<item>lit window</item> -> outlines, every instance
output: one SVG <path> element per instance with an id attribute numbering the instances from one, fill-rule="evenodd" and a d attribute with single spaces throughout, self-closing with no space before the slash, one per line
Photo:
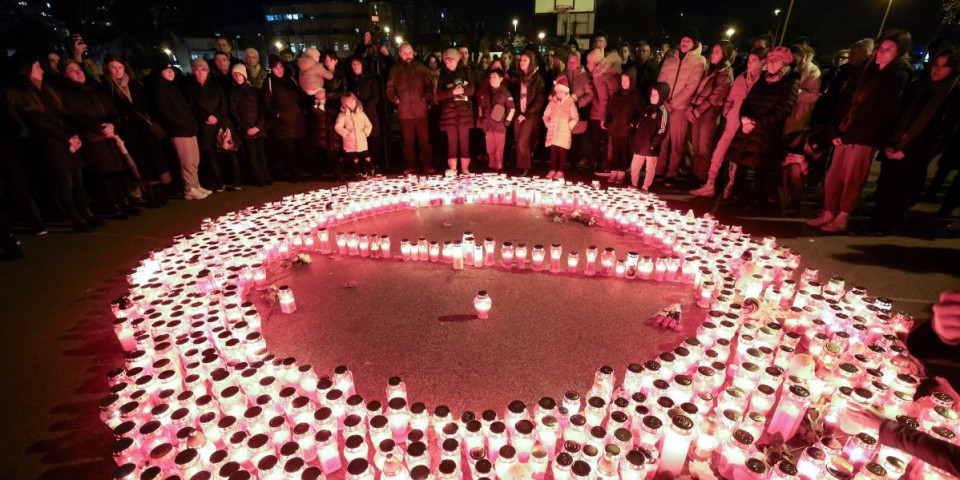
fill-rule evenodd
<path id="1" fill-rule="evenodd" d="M 344 44 L 343 48 L 345 52 L 346 51 L 350 51 L 350 45 L 348 44 Z"/>
<path id="2" fill-rule="evenodd" d="M 23 7 L 27 7 L 28 5 L 26 1 L 19 1 L 18 4 Z"/>

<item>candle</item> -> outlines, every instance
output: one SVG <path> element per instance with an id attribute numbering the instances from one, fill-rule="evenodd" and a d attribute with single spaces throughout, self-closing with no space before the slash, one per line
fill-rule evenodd
<path id="1" fill-rule="evenodd" d="M 665 430 L 661 456 L 660 464 L 657 475 L 664 474 L 674 477 L 679 475 L 685 465 L 693 435 L 694 422 L 688 417 L 682 414 L 678 414 L 673 417 L 671 426 Z"/>
<path id="2" fill-rule="evenodd" d="M 431 241 L 429 244 L 429 258 L 430 262 L 435 263 L 439 261 L 440 257 L 440 247 L 439 242 L 435 241 Z"/>
<path id="3" fill-rule="evenodd" d="M 388 259 L 391 258 L 391 254 L 390 247 L 391 246 L 390 239 L 388 235 L 382 235 L 380 238 L 380 247 L 382 258 Z"/>
<path id="4" fill-rule="evenodd" d="M 338 249 L 338 255 L 347 255 L 348 251 L 346 235 L 342 232 L 337 232 L 335 236 L 336 242 Z"/>
<path id="5" fill-rule="evenodd" d="M 754 437 L 750 433 L 739 429 L 734 431 L 729 441 L 725 444 L 720 453 L 720 460 L 717 468 L 720 474 L 725 478 L 734 478 L 734 471 L 745 463 L 753 448 Z"/>
<path id="6" fill-rule="evenodd" d="M 281 285 L 278 290 L 278 297 L 282 313 L 288 314 L 292 313 L 297 309 L 292 290 L 286 285 Z"/>
<path id="7" fill-rule="evenodd" d="M 578 252 L 569 252 L 567 259 L 567 273 L 576 273 L 577 271 L 579 260 L 579 256 Z"/>
<path id="8" fill-rule="evenodd" d="M 475 267 L 480 268 L 485 264 L 484 259 L 484 248 L 482 244 L 478 244 L 474 246 L 472 258 L 472 263 Z"/>
<path id="9" fill-rule="evenodd" d="M 461 246 L 460 242 L 453 242 L 451 249 L 452 257 L 452 264 L 454 270 L 462 270 L 464 266 L 464 261 L 463 250 Z"/>
<path id="10" fill-rule="evenodd" d="M 587 247 L 585 256 L 586 260 L 584 275 L 591 276 L 595 275 L 596 261 L 598 254 L 598 247 L 592 245 Z"/>
<path id="11" fill-rule="evenodd" d="M 514 245 L 510 242 L 503 242 L 501 249 L 501 263 L 504 268 L 513 268 L 514 256 Z"/>
<path id="12" fill-rule="evenodd" d="M 401 248 L 400 248 L 403 261 L 408 261 L 413 260 L 412 252 L 413 248 L 410 243 L 408 239 L 401 239 Z"/>
<path id="13" fill-rule="evenodd" d="M 488 313 L 492 306 L 492 299 L 488 295 L 486 290 L 480 290 L 474 300 L 474 306 L 477 311 L 477 315 L 479 319 L 484 319 L 488 318 Z"/>
<path id="14" fill-rule="evenodd" d="M 559 244 L 552 244 L 550 248 L 550 271 L 553 273 L 559 273 L 561 269 L 562 246 Z"/>
<path id="15" fill-rule="evenodd" d="M 601 255 L 601 276 L 609 276 L 612 274 L 616 258 L 614 249 L 611 247 L 606 247 Z"/>
<path id="16" fill-rule="evenodd" d="M 533 270 L 537 272 L 542 271 L 542 266 L 545 256 L 545 251 L 543 245 L 534 245 L 532 252 L 532 256 Z"/>
<path id="17" fill-rule="evenodd" d="M 483 247 L 484 257 L 483 264 L 486 266 L 491 266 L 495 265 L 495 257 L 496 243 L 492 237 L 485 237 Z"/>
<path id="18" fill-rule="evenodd" d="M 767 429 L 768 434 L 780 433 L 785 440 L 789 440 L 795 433 L 806 412 L 809 402 L 809 391 L 798 384 L 790 386 L 786 394 L 782 394 L 774 414 Z"/>
<path id="19" fill-rule="evenodd" d="M 526 267 L 527 246 L 521 243 L 516 246 L 515 255 L 515 259 L 517 263 L 517 267 L 520 269 L 525 269 Z"/>

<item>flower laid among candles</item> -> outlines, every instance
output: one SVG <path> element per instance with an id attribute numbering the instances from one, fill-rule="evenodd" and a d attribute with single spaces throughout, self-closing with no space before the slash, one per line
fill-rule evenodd
<path id="1" fill-rule="evenodd" d="M 817 270 L 800 270 L 800 256 L 771 237 L 753 238 L 738 227 L 670 209 L 658 197 L 629 189 L 607 189 L 561 181 L 484 175 L 467 177 L 378 179 L 286 197 L 281 201 L 204 220 L 200 232 L 176 237 L 172 246 L 154 251 L 128 276 L 129 294 L 111 305 L 114 331 L 125 353 L 123 367 L 109 373 L 109 393 L 100 404 L 100 417 L 115 433 L 116 478 L 311 478 L 343 472 L 348 479 L 464 478 L 505 477 L 527 468 L 538 479 L 548 472 L 557 480 L 642 480 L 661 474 L 675 476 L 705 464 L 725 478 L 893 478 L 914 467 L 928 478 L 946 478 L 920 460 L 878 443 L 876 433 L 861 431 L 844 421 L 847 405 L 874 405 L 903 424 L 954 442 L 960 423 L 948 396 L 937 397 L 933 406 L 913 402 L 918 380 L 911 373 L 901 338 L 913 326 L 910 315 L 893 312 L 893 304 L 835 276 L 821 284 Z M 325 376 L 291 358 L 277 358 L 266 349 L 259 310 L 248 298 L 254 290 L 266 290 L 282 262 L 309 251 L 371 261 L 392 260 L 389 236 L 336 230 L 360 218 L 402 210 L 473 203 L 499 204 L 593 218 L 593 225 L 636 237 L 651 254 L 630 251 L 620 259 L 613 247 L 568 248 L 564 266 L 563 246 L 501 242 L 497 268 L 497 241 L 468 232 L 453 240 L 400 240 L 401 261 L 443 263 L 461 271 L 464 266 L 543 271 L 585 275 L 602 281 L 683 283 L 706 318 L 693 335 L 647 362 L 631 364 L 620 383 L 611 367 L 600 367 L 586 396 L 570 390 L 559 401 L 543 396 L 533 409 L 516 399 L 500 415 L 494 410 L 457 416 L 443 404 L 432 411 L 407 397 L 406 384 L 395 376 L 386 383 L 386 405 L 357 396 L 352 371 L 341 365 Z M 775 464 L 766 464 L 757 448 L 776 435 L 804 447 Z M 282 285 L 276 293 L 281 312 L 296 310 L 292 289 Z M 488 317 L 493 302 L 484 290 L 473 299 L 478 318 Z M 797 431 L 812 419 L 825 435 L 814 442 Z M 660 315 L 672 327 L 679 328 L 679 303 Z"/>

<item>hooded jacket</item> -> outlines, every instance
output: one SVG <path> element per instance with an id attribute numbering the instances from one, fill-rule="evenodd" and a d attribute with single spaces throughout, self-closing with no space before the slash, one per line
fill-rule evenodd
<path id="1" fill-rule="evenodd" d="M 476 89 L 469 70 L 462 65 L 458 65 L 455 70 L 451 71 L 444 66 L 441 70 L 438 81 L 436 94 L 441 108 L 440 121 L 440 127 L 468 126 L 473 127 L 475 115 L 472 98 Z M 463 86 L 463 95 L 455 96 L 452 91 L 458 86 Z"/>
<path id="2" fill-rule="evenodd" d="M 690 104 L 703 76 L 707 66 L 707 60 L 701 55 L 702 49 L 702 44 L 698 44 L 681 58 L 679 48 L 673 54 L 665 59 L 658 75 L 657 81 L 667 83 L 670 88 L 670 97 L 665 104 L 670 110 L 686 109 Z"/>
<path id="3" fill-rule="evenodd" d="M 641 93 L 635 89 L 635 74 L 632 69 L 629 74 L 630 84 L 627 89 L 620 88 L 617 92 L 614 93 L 610 100 L 605 121 L 606 126 L 610 136 L 621 138 L 629 136 L 638 111 L 642 104 Z"/>
<path id="4" fill-rule="evenodd" d="M 386 95 L 389 101 L 397 106 L 399 120 L 412 120 L 426 118 L 434 89 L 433 81 L 427 67 L 417 60 L 413 60 L 408 64 L 402 61 L 393 66 L 390 72 L 386 89 Z"/>
<path id="5" fill-rule="evenodd" d="M 875 148 L 881 148 L 887 143 L 900 106 L 901 98 L 911 76 L 911 68 L 905 57 L 898 58 L 881 70 L 872 56 L 855 86 L 847 86 L 853 89 L 849 105 L 843 114 L 837 128 L 838 135 L 844 144 L 866 145 Z"/>
<path id="6" fill-rule="evenodd" d="M 511 110 L 516 110 L 515 102 L 510 92 L 503 83 L 499 88 L 495 89 L 491 87 L 481 89 L 477 96 L 477 100 L 480 117 L 478 120 L 478 127 L 486 131 L 504 133 L 510 122 L 507 118 Z M 504 120 L 497 122 L 491 118 L 491 112 L 495 105 L 502 105 L 504 109 Z"/>
<path id="7" fill-rule="evenodd" d="M 104 123 L 114 124 L 116 134 L 120 116 L 108 94 L 92 84 L 80 84 L 66 78 L 60 91 L 64 108 L 65 120 L 78 129 L 82 140 L 80 152 L 86 166 L 97 172 L 121 172 L 126 170 L 126 163 L 119 151 L 114 140 L 105 136 L 101 130 Z"/>
<path id="8" fill-rule="evenodd" d="M 547 127 L 545 147 L 556 146 L 570 150 L 572 142 L 572 131 L 579 120 L 579 114 L 576 106 L 576 102 L 568 95 L 562 100 L 558 100 L 557 95 L 551 95 L 549 102 L 544 112 L 543 120 Z"/>
<path id="9" fill-rule="evenodd" d="M 576 101 L 578 108 L 582 110 L 586 107 L 590 106 L 595 94 L 592 78 L 591 74 L 581 67 L 576 70 L 569 70 L 563 73 L 567 80 L 567 84 L 569 85 L 571 94 L 577 97 Z"/>
<path id="10" fill-rule="evenodd" d="M 740 165 L 750 168 L 779 164 L 785 151 L 783 130 L 785 121 L 792 110 L 797 98 L 799 76 L 791 71 L 782 75 L 775 81 L 769 81 L 776 77 L 764 72 L 750 90 L 740 109 L 740 118 L 750 118 L 756 122 L 755 128 L 748 134 L 743 132 L 742 128 L 738 130 L 727 151 L 726 158 Z"/>
<path id="11" fill-rule="evenodd" d="M 335 128 L 336 132 L 343 138 L 343 145 L 344 151 L 348 153 L 365 152 L 368 150 L 368 143 L 367 138 L 371 134 L 373 127 L 362 106 L 358 101 L 356 108 L 352 110 L 343 105 L 336 121 Z"/>
<path id="12" fill-rule="evenodd" d="M 157 119 L 171 137 L 192 137 L 197 135 L 199 127 L 194 115 L 186 98 L 175 82 L 169 81 L 157 76 L 154 94 L 154 104 L 158 115 Z"/>
<path id="13" fill-rule="evenodd" d="M 733 83 L 732 69 L 725 59 L 724 62 L 715 69 L 704 74 L 697 89 L 695 97 L 691 104 L 697 117 L 699 117 L 709 112 L 719 114 L 730 91 Z"/>
<path id="14" fill-rule="evenodd" d="M 644 156 L 658 156 L 661 148 L 662 143 L 667 134 L 667 128 L 669 116 L 664 100 L 669 97 L 669 85 L 663 82 L 657 82 L 650 90 L 656 89 L 660 99 L 659 103 L 646 106 L 640 112 L 632 142 L 634 154 Z"/>

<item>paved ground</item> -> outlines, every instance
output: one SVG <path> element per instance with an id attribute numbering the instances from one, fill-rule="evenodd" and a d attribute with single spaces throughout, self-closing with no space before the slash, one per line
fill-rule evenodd
<path id="1" fill-rule="evenodd" d="M 456 393 L 445 396 L 455 411 L 493 407 L 500 409 L 513 397 L 532 402 L 542 394 L 559 395 L 565 388 L 587 389 L 595 367 L 609 362 L 620 374 L 628 361 L 640 359 L 677 339 L 676 334 L 654 334 L 642 321 L 666 302 L 688 298 L 687 290 L 666 286 L 653 289 L 611 281 L 561 278 L 548 275 L 510 274 L 483 269 L 456 272 L 432 265 L 379 264 L 350 258 L 338 260 L 323 258 L 291 279 L 302 311 L 293 316 L 273 316 L 265 332 L 273 348 L 313 363 L 321 371 L 343 362 L 355 369 L 362 395 L 381 398 L 384 379 L 399 372 L 408 382 L 413 396 L 435 406 L 440 392 L 455 386 Z M 120 349 L 110 326 L 109 301 L 125 290 L 124 273 L 151 249 L 167 245 L 174 234 L 195 230 L 203 218 L 323 185 L 283 184 L 216 195 L 199 202 L 177 201 L 127 222 L 113 222 L 94 233 L 80 235 L 55 231 L 45 237 L 23 237 L 26 260 L 0 263 L 3 292 L 0 296 L 2 388 L 0 479 L 108 478 L 112 468 L 110 431 L 97 420 L 97 402 L 107 386 L 103 374 L 120 363 Z M 823 275 L 841 274 L 850 282 L 895 299 L 896 306 L 924 318 L 941 290 L 956 288 L 960 282 L 960 244 L 956 239 L 934 238 L 941 228 L 928 213 L 915 216 L 905 229 L 906 235 L 879 239 L 844 236 L 824 237 L 795 220 L 738 217 L 720 210 L 721 220 L 741 224 L 754 235 L 774 235 L 803 254 L 804 263 L 818 267 Z M 392 219 L 371 219 L 357 231 L 449 239 L 467 229 L 502 240 L 510 238 L 583 246 L 588 243 L 585 226 L 548 224 L 534 212 L 493 207 L 470 207 L 399 214 Z M 473 294 L 486 287 L 495 299 L 493 313 L 487 322 L 467 321 Z M 678 207 L 710 211 L 713 203 L 674 192 L 664 194 Z M 614 234 L 590 232 L 598 245 L 627 246 L 627 240 Z M 350 280 L 358 282 L 354 289 L 341 286 Z M 591 318 L 589 326 L 576 322 Z"/>

